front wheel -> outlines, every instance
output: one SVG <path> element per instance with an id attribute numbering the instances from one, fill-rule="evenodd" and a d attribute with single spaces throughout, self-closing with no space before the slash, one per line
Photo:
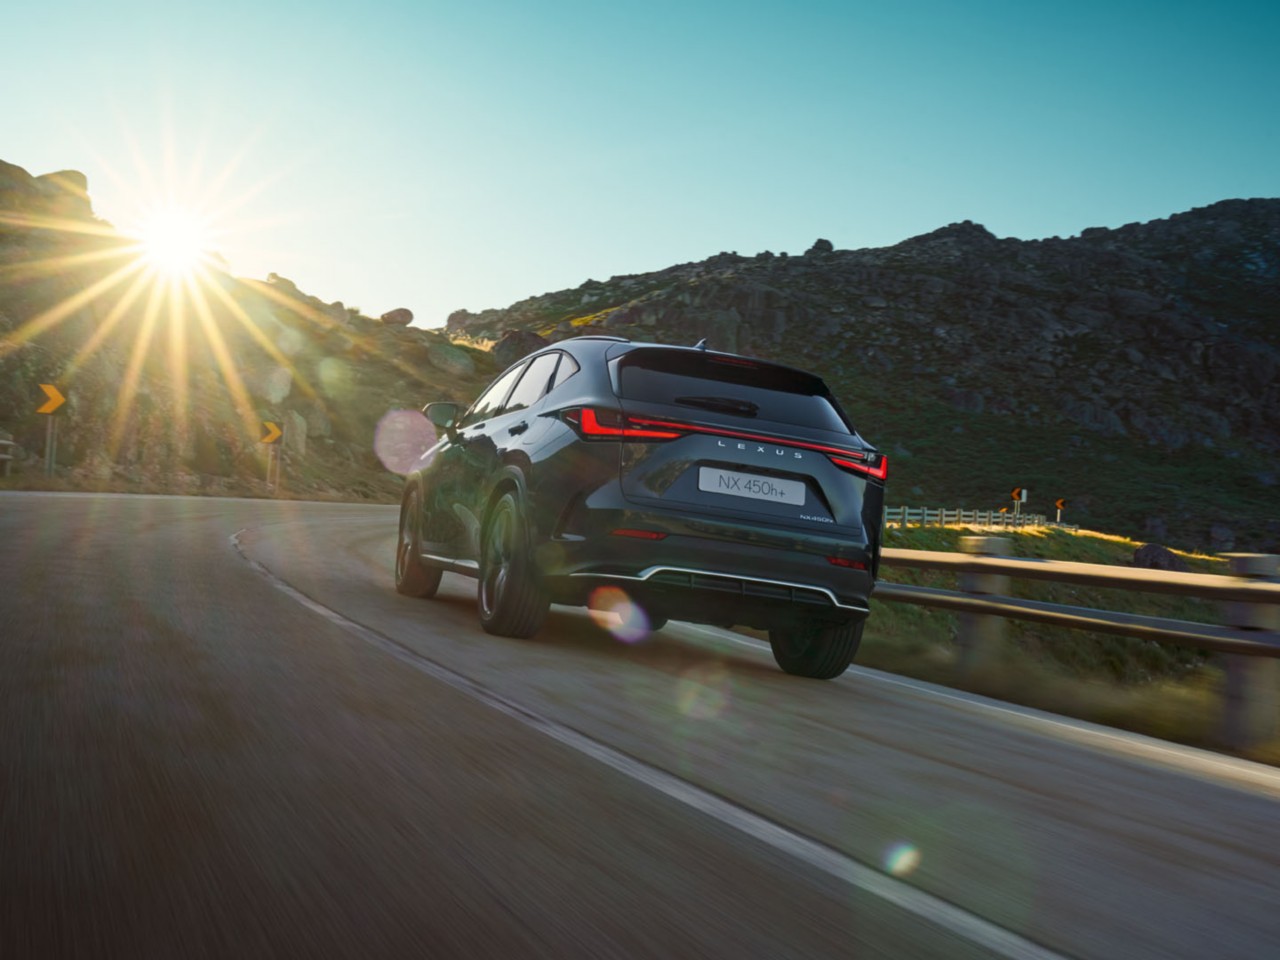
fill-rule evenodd
<path id="1" fill-rule="evenodd" d="M 776 661 L 783 671 L 789 674 L 816 679 L 831 679 L 844 673 L 851 663 L 860 643 L 865 620 L 839 624 L 804 622 L 785 628 L 774 628 L 769 631 L 770 644 Z"/>
<path id="2" fill-rule="evenodd" d="M 508 491 L 495 503 L 486 519 L 483 535 L 478 594 L 479 619 L 483 628 L 491 634 L 519 638 L 530 638 L 541 628 L 549 609 L 549 596 L 536 575 L 531 555 L 527 525 L 515 493 Z"/>
<path id="3" fill-rule="evenodd" d="M 435 595 L 439 587 L 443 571 L 436 567 L 430 567 L 423 563 L 420 550 L 421 494 L 416 487 L 408 492 L 403 503 L 400 518 L 395 561 L 395 585 L 397 592 L 403 595 L 427 599 Z"/>

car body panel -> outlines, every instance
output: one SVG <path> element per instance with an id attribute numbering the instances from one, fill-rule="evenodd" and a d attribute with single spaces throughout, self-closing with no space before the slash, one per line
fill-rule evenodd
<path id="1" fill-rule="evenodd" d="M 516 489 L 528 524 L 535 565 L 553 601 L 587 605 L 601 585 L 620 586 L 638 601 L 677 619 L 770 626 L 803 618 L 837 621 L 864 618 L 878 565 L 884 482 L 837 467 L 830 455 L 874 458 L 878 452 L 855 432 L 828 429 L 849 422 L 832 397 L 821 426 L 773 421 L 766 410 L 744 417 L 746 400 L 717 392 L 689 403 L 618 397 L 619 367 L 632 350 L 645 350 L 648 363 L 676 355 L 681 369 L 698 369 L 704 358 L 686 356 L 690 350 L 586 336 L 552 345 L 509 367 L 411 471 L 406 480 L 423 490 L 422 551 L 426 562 L 470 574 L 476 571 L 486 511 L 505 489 Z M 580 422 L 581 410 L 598 410 L 602 416 L 637 417 L 689 426 L 671 440 L 596 439 Z M 815 376 L 764 362 L 734 358 L 814 393 L 827 390 Z M 511 380 L 500 393 L 525 400 L 509 410 L 488 394 L 506 377 Z M 530 369 L 536 376 L 519 386 Z"/>

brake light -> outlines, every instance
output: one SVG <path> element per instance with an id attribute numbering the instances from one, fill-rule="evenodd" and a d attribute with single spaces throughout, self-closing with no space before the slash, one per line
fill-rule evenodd
<path id="1" fill-rule="evenodd" d="M 564 410 L 561 417 L 577 430 L 586 439 L 668 440 L 684 436 L 682 431 L 667 429 L 652 429 L 615 411 L 586 407 Z"/>
<path id="2" fill-rule="evenodd" d="M 885 480 L 887 475 L 887 457 L 874 455 L 860 462 L 842 457 L 830 456 L 831 461 L 840 468 L 876 479 Z"/>
<path id="3" fill-rule="evenodd" d="M 837 466 L 876 479 L 885 480 L 888 459 L 876 453 L 866 453 L 811 442 L 701 424 L 625 415 L 617 411 L 599 408 L 584 407 L 564 409 L 559 416 L 586 439 L 635 440 L 671 440 L 694 433 L 785 446 L 824 453 Z"/>
<path id="4" fill-rule="evenodd" d="M 868 565 L 864 562 L 833 556 L 828 556 L 827 559 L 829 563 L 835 566 L 865 571 L 868 569 Z"/>
<path id="5" fill-rule="evenodd" d="M 611 531 L 611 535 L 646 540 L 661 540 L 667 538 L 667 533 L 659 531 L 648 530 L 632 528 L 620 528 Z"/>

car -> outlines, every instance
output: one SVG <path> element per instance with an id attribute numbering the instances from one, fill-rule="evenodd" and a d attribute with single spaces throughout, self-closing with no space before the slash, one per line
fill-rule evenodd
<path id="1" fill-rule="evenodd" d="M 479 622 L 488 633 L 525 639 L 540 631 L 552 603 L 597 607 L 603 596 L 625 598 L 652 631 L 672 620 L 766 630 L 776 661 L 787 674 L 826 679 L 845 672 L 859 646 L 879 566 L 887 459 L 861 437 L 822 379 L 804 370 L 732 353 L 590 335 L 563 340 L 530 354 L 507 369 L 466 409 L 452 402 L 433 402 L 422 409 L 439 438 L 406 472 L 395 558 L 395 589 L 411 597 L 432 597 L 446 570 L 476 578 Z"/>

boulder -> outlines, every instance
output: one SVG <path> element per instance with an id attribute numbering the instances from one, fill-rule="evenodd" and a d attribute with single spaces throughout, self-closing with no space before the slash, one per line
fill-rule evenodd
<path id="1" fill-rule="evenodd" d="M 1184 560 L 1164 546 L 1153 543 L 1147 543 L 1135 550 L 1131 565 L 1138 568 L 1171 571 L 1185 572 L 1189 569 Z"/>
<path id="2" fill-rule="evenodd" d="M 413 314 L 408 308 L 396 308 L 381 315 L 380 319 L 383 324 L 399 326 L 407 326 L 413 321 Z"/>
<path id="3" fill-rule="evenodd" d="M 459 348 L 447 343 L 439 343 L 431 346 L 428 353 L 428 361 L 435 368 L 450 377 L 468 377 L 475 373 L 475 363 L 466 352 Z"/>
<path id="4" fill-rule="evenodd" d="M 528 354 L 548 345 L 550 341 L 536 333 L 525 330 L 508 330 L 493 347 L 491 351 L 498 368 L 506 368 Z"/>
<path id="5" fill-rule="evenodd" d="M 324 308 L 324 312 L 327 317 L 337 325 L 345 326 L 349 323 L 350 315 L 342 301 L 335 301 Z"/>
<path id="6" fill-rule="evenodd" d="M 814 243 L 806 252 L 806 256 L 831 253 L 834 249 L 833 245 L 829 240 L 818 238 Z"/>

